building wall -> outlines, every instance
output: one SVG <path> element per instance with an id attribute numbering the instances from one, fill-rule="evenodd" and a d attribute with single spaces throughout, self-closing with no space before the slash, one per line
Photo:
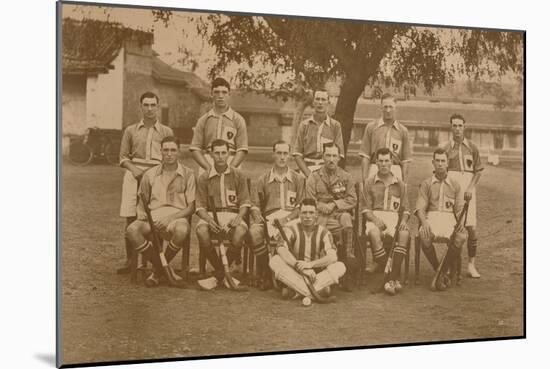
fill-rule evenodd
<path id="1" fill-rule="evenodd" d="M 180 139 L 184 143 L 190 143 L 192 136 L 192 130 L 201 114 L 201 107 L 202 101 L 193 93 L 188 89 L 180 85 L 169 85 L 156 82 L 154 87 L 158 92 L 160 100 L 160 108 L 159 115 L 162 123 L 168 125 L 173 128 L 174 132 Z M 162 113 L 163 108 L 167 114 Z"/>
<path id="2" fill-rule="evenodd" d="M 86 76 L 80 76 L 64 75 L 63 77 L 62 92 L 62 132 L 63 136 L 70 135 L 80 135 L 85 133 L 86 127 Z"/>
<path id="3" fill-rule="evenodd" d="M 110 70 L 108 74 L 101 74 L 93 76 L 88 76 L 86 88 L 87 88 L 87 99 L 86 122 L 87 127 L 97 127 L 107 129 L 122 129 L 122 113 L 124 61 L 124 50 L 121 50 L 113 62 L 114 69 Z"/>
<path id="4" fill-rule="evenodd" d="M 158 94 L 159 91 L 155 88 L 154 81 L 152 77 L 152 52 L 151 45 L 144 44 L 142 45 L 136 42 L 126 42 L 124 52 L 123 96 L 122 106 L 123 106 L 122 116 L 123 128 L 134 123 L 138 122 L 141 118 L 139 98 L 145 91 L 150 90 Z"/>
<path id="5" fill-rule="evenodd" d="M 281 118 L 279 114 L 271 114 L 253 113 L 239 112 L 245 119 L 247 123 L 248 138 L 250 146 L 270 146 L 277 140 L 282 139 L 282 127 L 280 123 Z"/>

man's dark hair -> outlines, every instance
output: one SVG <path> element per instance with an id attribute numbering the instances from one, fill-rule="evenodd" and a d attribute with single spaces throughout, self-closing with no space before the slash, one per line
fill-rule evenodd
<path id="1" fill-rule="evenodd" d="M 317 88 L 319 89 L 314 89 L 313 94 L 314 97 L 317 92 L 322 92 L 327 94 L 328 95 L 329 95 L 328 91 L 326 89 L 322 88 Z"/>
<path id="2" fill-rule="evenodd" d="M 434 151 L 433 156 L 433 158 L 434 160 L 436 155 L 440 155 L 443 154 L 447 156 L 448 159 L 448 153 L 442 148 L 438 148 Z"/>
<path id="3" fill-rule="evenodd" d="M 290 152 L 290 144 L 283 140 L 279 140 L 275 142 L 272 147 L 273 151 L 274 152 L 275 152 L 276 146 L 282 144 L 288 145 L 289 149 Z"/>
<path id="4" fill-rule="evenodd" d="M 449 120 L 449 121 L 452 125 L 452 122 L 454 119 L 458 119 L 462 120 L 463 124 L 467 123 L 466 122 L 465 118 L 460 114 L 454 113 L 456 114 L 451 115 L 450 119 Z"/>
<path id="5" fill-rule="evenodd" d="M 314 206 L 316 209 L 317 204 L 316 200 L 313 198 L 304 198 L 300 204 L 300 208 L 304 206 Z"/>
<path id="6" fill-rule="evenodd" d="M 229 90 L 230 90 L 230 86 L 229 82 L 225 79 L 221 77 L 216 77 L 212 82 L 211 90 L 212 90 L 217 87 L 221 86 L 225 87 Z"/>
<path id="7" fill-rule="evenodd" d="M 396 100 L 394 95 L 390 93 L 384 93 L 381 98 L 381 104 L 383 100 L 387 99 L 391 99 L 395 102 Z"/>
<path id="8" fill-rule="evenodd" d="M 146 98 L 155 98 L 158 105 L 159 101 L 159 97 L 154 93 L 150 91 L 146 91 L 148 92 L 143 93 L 140 98 L 140 104 L 144 102 L 142 101 Z"/>
<path id="9" fill-rule="evenodd" d="M 324 154 L 327 148 L 336 147 L 338 149 L 338 153 L 339 155 L 341 154 L 340 149 L 334 142 L 328 142 L 324 144 L 323 145 L 323 154 Z"/>
<path id="10" fill-rule="evenodd" d="M 380 155 L 390 155 L 390 159 L 391 157 L 391 152 L 389 148 L 384 147 L 382 148 L 381 148 L 376 151 L 375 158 L 378 159 Z"/>
<path id="11" fill-rule="evenodd" d="M 226 149 L 229 150 L 229 143 L 226 141 L 222 139 L 217 139 L 213 140 L 210 146 L 211 151 L 215 150 L 214 149 L 214 147 L 225 146 L 226 146 Z"/>
<path id="12" fill-rule="evenodd" d="M 166 136 L 168 137 L 164 137 L 161 141 L 161 147 L 162 147 L 164 143 L 169 142 L 174 142 L 178 147 L 179 149 L 180 145 L 180 141 L 178 137 L 174 136 Z"/>

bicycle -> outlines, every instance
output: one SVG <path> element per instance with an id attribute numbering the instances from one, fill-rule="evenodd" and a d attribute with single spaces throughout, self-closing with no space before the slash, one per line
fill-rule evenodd
<path id="1" fill-rule="evenodd" d="M 120 130 L 110 129 L 88 128 L 83 136 L 74 138 L 70 144 L 68 158 L 71 163 L 78 166 L 84 166 L 89 164 L 95 159 L 103 160 L 109 164 L 118 166 L 119 160 L 120 137 L 121 133 Z"/>

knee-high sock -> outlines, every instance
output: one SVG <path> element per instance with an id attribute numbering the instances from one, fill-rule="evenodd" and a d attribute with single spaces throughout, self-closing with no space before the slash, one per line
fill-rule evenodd
<path id="1" fill-rule="evenodd" d="M 468 247 L 468 256 L 471 258 L 476 256 L 477 244 L 478 241 L 477 238 L 468 238 L 467 249 Z"/>
<path id="2" fill-rule="evenodd" d="M 214 246 L 209 246 L 211 247 L 206 247 L 202 248 L 203 254 L 214 269 L 215 271 L 215 275 L 218 280 L 222 280 L 223 279 L 225 274 L 223 264 L 220 258 L 216 252 Z"/>
<path id="3" fill-rule="evenodd" d="M 386 252 L 383 246 L 378 250 L 373 250 L 373 256 L 374 260 L 376 263 L 381 265 L 385 263 L 387 256 Z"/>
<path id="4" fill-rule="evenodd" d="M 265 247 L 265 243 L 261 243 L 261 244 L 254 246 L 254 253 L 256 257 L 257 265 L 258 272 L 261 277 L 265 277 L 270 272 L 268 266 L 268 251 L 266 245 Z"/>
<path id="5" fill-rule="evenodd" d="M 400 276 L 400 270 L 402 262 L 407 252 L 407 250 L 405 246 L 401 245 L 397 245 L 394 249 L 393 260 L 391 272 L 390 277 L 391 280 L 398 280 Z"/>
<path id="6" fill-rule="evenodd" d="M 172 241 L 170 241 L 167 246 L 165 252 L 165 257 L 168 263 L 174 258 L 179 251 L 180 249 L 178 246 L 174 245 Z"/>
<path id="7" fill-rule="evenodd" d="M 344 249 L 346 253 L 346 257 L 354 257 L 353 240 L 353 228 L 351 228 L 347 227 L 342 230 L 343 244 L 344 242 Z"/>
<path id="8" fill-rule="evenodd" d="M 432 243 L 429 247 L 423 246 L 422 249 L 426 257 L 434 270 L 437 270 L 439 263 L 435 249 Z"/>
<path id="9" fill-rule="evenodd" d="M 136 248 L 136 252 L 141 253 L 147 260 L 151 262 L 154 268 L 154 271 L 160 274 L 162 271 L 163 267 L 158 250 L 154 246 L 151 241 L 146 241 L 141 245 Z"/>

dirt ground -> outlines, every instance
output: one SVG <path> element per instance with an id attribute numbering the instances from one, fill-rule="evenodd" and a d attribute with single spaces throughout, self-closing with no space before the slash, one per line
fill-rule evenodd
<path id="1" fill-rule="evenodd" d="M 378 276 L 350 294 L 336 289 L 337 303 L 303 308 L 298 300 L 284 302 L 274 290 L 264 292 L 251 288 L 249 292 L 237 293 L 226 290 L 203 292 L 192 287 L 180 290 L 164 286 L 154 289 L 130 284 L 128 276 L 115 275 L 115 270 L 124 260 L 123 241 L 124 220 L 118 216 L 122 172 L 120 168 L 103 165 L 79 167 L 64 163 L 62 177 L 62 348 L 64 364 L 268 352 L 481 338 L 520 336 L 524 334 L 523 189 L 523 170 L 487 166 L 478 188 L 478 265 L 482 278 L 478 280 L 464 279 L 462 286 L 438 293 L 430 292 L 428 286 L 432 275 L 425 257 L 421 256 L 421 283 L 417 287 L 410 283 L 401 295 L 393 297 L 372 293 L 371 289 L 380 282 Z M 415 200 L 418 184 L 432 172 L 428 157 L 415 159 L 411 171 L 409 199 Z M 269 165 L 250 161 L 244 164 L 253 179 Z M 191 267 L 197 267 L 197 244 L 193 234 L 191 250 Z M 359 167 L 352 167 L 351 172 L 359 179 Z M 411 278 L 415 266 L 411 258 Z M 179 254 L 172 263 L 179 263 Z"/>

